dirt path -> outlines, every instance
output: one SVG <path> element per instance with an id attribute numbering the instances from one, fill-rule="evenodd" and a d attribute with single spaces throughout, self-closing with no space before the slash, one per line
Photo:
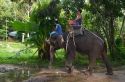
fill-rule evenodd
<path id="1" fill-rule="evenodd" d="M 84 75 L 86 74 L 80 73 L 80 72 L 76 70 L 74 73 L 75 74 L 70 75 L 65 72 L 61 70 L 53 69 L 55 70 L 49 70 L 43 69 L 45 70 L 42 70 L 38 73 L 36 74 L 32 77 L 25 81 L 23 82 L 125 82 L 125 70 L 118 71 L 114 71 L 114 75 L 110 76 L 109 75 L 105 75 L 105 73 L 95 73 L 91 76 L 87 77 L 87 76 Z"/>
<path id="2" fill-rule="evenodd" d="M 114 71 L 114 75 L 110 76 L 109 75 L 105 75 L 105 69 L 101 68 L 95 70 L 98 70 L 94 73 L 92 74 L 94 75 L 87 77 L 83 72 L 82 74 L 79 69 L 79 72 L 78 70 L 74 70 L 74 73 L 72 74 L 68 74 L 63 70 L 65 69 L 51 69 L 51 70 L 49 69 L 41 68 L 41 70 L 35 74 L 32 74 L 30 78 L 24 81 L 23 82 L 125 82 L 125 66 L 121 67 L 116 69 L 119 71 Z M 4 73 L 15 70 L 15 69 L 19 69 L 18 66 L 8 65 L 0 65 L 0 73 Z M 1 81 L 0 79 L 0 82 L 8 82 L 8 81 L 3 81 L 3 80 Z M 9 82 L 13 82 L 14 81 L 10 81 Z M 17 78 L 16 78 L 17 80 L 19 79 Z M 19 81 L 20 82 L 21 82 L 23 81 Z M 23 78 L 21 79 L 23 80 Z M 21 73 L 22 75 L 22 72 Z"/>

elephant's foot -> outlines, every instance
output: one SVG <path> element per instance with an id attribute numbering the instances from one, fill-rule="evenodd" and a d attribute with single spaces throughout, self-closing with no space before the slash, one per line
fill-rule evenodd
<path id="1" fill-rule="evenodd" d="M 70 74 L 73 73 L 73 67 L 66 67 L 67 74 L 68 73 Z"/>
<path id="2" fill-rule="evenodd" d="M 52 66 L 48 66 L 49 69 L 52 69 Z"/>
<path id="3" fill-rule="evenodd" d="M 106 75 L 113 75 L 113 71 L 111 67 L 110 69 L 107 69 L 107 71 Z"/>
<path id="4" fill-rule="evenodd" d="M 49 64 L 48 68 L 51 69 L 53 68 L 52 63 L 49 63 Z"/>
<path id="5" fill-rule="evenodd" d="M 87 70 L 84 70 L 80 71 L 84 74 L 84 78 L 86 81 L 88 77 L 92 76 L 92 74 Z"/>
<path id="6" fill-rule="evenodd" d="M 113 75 L 113 72 L 107 72 L 106 75 Z"/>
<path id="7" fill-rule="evenodd" d="M 92 71 L 86 70 L 82 70 L 81 72 L 87 76 L 91 76 L 92 75 Z"/>

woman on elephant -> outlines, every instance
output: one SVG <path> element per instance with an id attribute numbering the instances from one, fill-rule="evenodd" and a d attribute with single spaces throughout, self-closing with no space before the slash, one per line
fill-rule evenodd
<path id="1" fill-rule="evenodd" d="M 79 9 L 78 8 L 75 20 L 69 20 L 69 24 L 72 28 L 75 34 L 83 34 L 82 29 L 82 14 L 81 16 L 82 11 L 83 10 Z"/>
<path id="2" fill-rule="evenodd" d="M 76 19 L 75 18 L 76 26 L 77 27 L 79 27 L 80 29 L 82 22 L 82 14 L 81 16 L 82 10 L 80 8 L 77 12 Z"/>

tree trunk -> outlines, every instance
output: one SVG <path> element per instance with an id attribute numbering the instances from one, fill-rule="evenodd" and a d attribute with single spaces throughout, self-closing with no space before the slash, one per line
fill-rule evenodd
<path id="1" fill-rule="evenodd" d="M 125 32 L 124 34 L 125 28 L 124 29 L 125 23 L 124 25 L 125 21 L 125 16 L 123 17 L 122 26 L 121 27 L 119 36 L 122 38 L 122 43 L 125 48 Z"/>
<path id="2" fill-rule="evenodd" d="M 46 60 L 50 60 L 50 45 L 46 42 L 44 42 L 43 46 L 44 44 L 43 48 L 44 52 L 42 58 L 42 59 Z"/>
<path id="3" fill-rule="evenodd" d="M 125 33 L 123 33 L 122 36 L 122 43 L 125 48 Z"/>
<path id="4" fill-rule="evenodd" d="M 120 37 L 122 33 L 123 34 L 124 27 L 125 17 L 124 15 L 123 19 L 122 24 L 120 31 L 120 35 L 119 33 Z"/>
<path id="5" fill-rule="evenodd" d="M 50 45 L 46 42 L 43 43 L 43 48 L 38 49 L 38 57 L 41 59 L 46 60 L 50 60 L 50 50 L 49 52 L 50 48 Z"/>
<path id="6" fill-rule="evenodd" d="M 115 46 L 114 37 L 115 32 L 114 25 L 114 17 L 112 16 L 110 17 L 109 26 L 109 41 L 108 42 L 110 54 L 112 59 L 114 60 L 115 58 L 114 54 L 115 50 Z"/>

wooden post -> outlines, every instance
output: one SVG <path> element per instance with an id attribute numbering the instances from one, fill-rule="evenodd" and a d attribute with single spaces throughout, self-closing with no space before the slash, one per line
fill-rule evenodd
<path id="1" fill-rule="evenodd" d="M 22 33 L 22 42 L 26 41 L 24 40 L 25 34 L 26 33 Z"/>

